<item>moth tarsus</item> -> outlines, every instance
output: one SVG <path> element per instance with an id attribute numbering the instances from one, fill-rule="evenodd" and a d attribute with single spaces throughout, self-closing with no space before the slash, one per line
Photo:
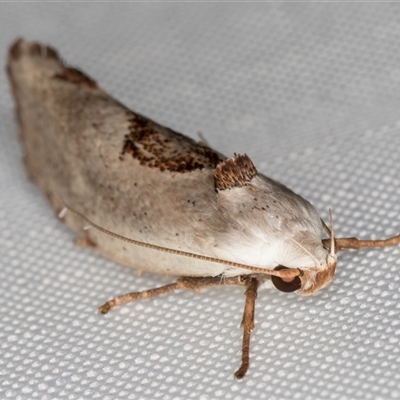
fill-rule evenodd
<path id="1" fill-rule="evenodd" d="M 278 290 L 308 295 L 325 287 L 332 280 L 336 267 L 338 250 L 383 247 L 400 243 L 400 235 L 382 240 L 360 240 L 356 238 L 334 238 L 332 217 L 329 229 L 309 202 L 283 185 L 259 173 L 248 155 L 235 154 L 229 158 L 209 147 L 130 110 L 107 94 L 93 79 L 77 69 L 67 65 L 53 48 L 18 38 L 9 48 L 7 70 L 16 106 L 16 114 L 24 156 L 24 163 L 28 176 L 38 184 L 61 219 L 78 234 L 77 244 L 88 245 L 119 263 L 160 274 L 180 277 L 176 282 L 159 288 L 117 297 L 100 307 L 99 311 L 105 313 L 115 306 L 129 301 L 152 297 L 178 289 L 197 290 L 223 284 L 245 286 L 246 290 L 243 320 L 242 364 L 234 376 L 242 379 L 249 366 L 250 333 L 254 325 L 254 310 L 257 293 L 269 280 Z"/>

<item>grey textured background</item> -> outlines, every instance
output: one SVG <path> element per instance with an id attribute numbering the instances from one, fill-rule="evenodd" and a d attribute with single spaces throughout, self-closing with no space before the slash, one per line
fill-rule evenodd
<path id="1" fill-rule="evenodd" d="M 134 270 L 112 263 L 90 250 L 77 248 L 72 244 L 73 234 L 55 218 L 38 189 L 27 180 L 21 167 L 19 146 L 16 139 L 12 103 L 4 73 L 0 75 L 0 380 L 0 399 L 400 399 L 399 247 L 340 254 L 336 277 L 329 287 L 308 298 L 266 290 L 259 294 L 250 370 L 244 381 L 234 381 L 233 374 L 239 363 L 241 338 L 240 323 L 244 297 L 241 288 L 222 288 L 196 293 L 184 292 L 120 307 L 106 316 L 97 315 L 96 307 L 115 295 L 165 284 L 166 278 L 146 273 L 138 278 Z M 333 208 L 337 234 L 373 238 L 384 237 L 400 232 L 400 4 L 237 3 L 69 4 L 4 4 L 0 5 L 0 54 L 5 55 L 7 47 L 16 36 L 43 41 L 57 47 L 68 62 L 86 71 L 108 91 L 130 107 L 194 138 L 200 130 L 213 147 L 230 156 L 234 152 L 247 152 L 262 172 L 279 180 L 309 199 L 326 219 L 328 206 Z"/>

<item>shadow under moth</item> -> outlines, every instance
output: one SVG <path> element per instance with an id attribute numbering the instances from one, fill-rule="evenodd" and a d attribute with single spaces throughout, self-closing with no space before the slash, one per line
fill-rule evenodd
<path id="1" fill-rule="evenodd" d="M 365 247 L 382 247 L 400 243 L 400 235 L 384 240 L 359 240 L 355 238 L 335 238 L 331 216 L 328 228 L 310 203 L 283 185 L 259 173 L 247 155 L 238 155 L 228 158 L 204 144 L 195 141 L 130 110 L 107 94 L 87 75 L 65 64 L 53 48 L 19 39 L 11 45 L 8 54 L 7 70 L 16 106 L 16 114 L 27 174 L 44 192 L 52 207 L 64 222 L 78 234 L 77 244 L 90 246 L 115 261 L 138 269 L 177 277 L 176 282 L 157 288 L 116 297 L 99 308 L 102 314 L 116 306 L 134 300 L 148 298 L 179 289 L 200 289 L 221 285 L 237 285 L 245 287 L 245 304 L 242 321 L 243 335 L 241 364 L 234 376 L 242 379 L 249 367 L 250 335 L 254 325 L 255 302 L 258 289 L 269 282 L 278 290 L 308 295 L 326 286 L 333 278 L 337 261 L 337 252 L 344 249 L 359 249 Z"/>

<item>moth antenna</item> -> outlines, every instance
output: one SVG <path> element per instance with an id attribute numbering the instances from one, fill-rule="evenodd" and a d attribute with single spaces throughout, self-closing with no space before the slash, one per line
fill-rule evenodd
<path id="1" fill-rule="evenodd" d="M 331 209 L 329 209 L 330 227 L 330 240 L 331 238 L 330 253 L 331 255 L 336 257 L 335 240 L 334 230 L 333 221 L 333 214 Z"/>
<path id="2" fill-rule="evenodd" d="M 321 263 L 314 255 L 296 240 L 292 237 L 285 233 L 284 232 L 285 236 L 286 236 L 291 240 L 300 248 L 307 254 L 315 261 L 317 265 L 320 265 Z"/>
<path id="3" fill-rule="evenodd" d="M 122 241 L 139 246 L 152 249 L 163 252 L 187 257 L 220 264 L 247 270 L 265 275 L 282 277 L 290 279 L 300 275 L 301 271 L 296 268 L 281 270 L 271 270 L 263 268 L 251 266 L 244 264 L 212 257 L 165 247 L 133 239 L 131 239 L 108 230 L 96 224 L 67 204 L 61 197 L 57 196 L 67 210 L 84 221 L 89 227 L 92 227 L 101 232 Z"/>
<path id="4" fill-rule="evenodd" d="M 331 235 L 331 231 L 330 230 L 324 221 L 321 218 L 321 222 L 324 229 L 330 238 Z"/>
<path id="5" fill-rule="evenodd" d="M 327 258 L 327 261 L 328 267 L 332 267 L 335 268 L 337 262 L 337 258 L 335 244 L 335 240 L 333 222 L 332 210 L 330 209 L 329 208 L 330 228 L 330 252 Z"/>

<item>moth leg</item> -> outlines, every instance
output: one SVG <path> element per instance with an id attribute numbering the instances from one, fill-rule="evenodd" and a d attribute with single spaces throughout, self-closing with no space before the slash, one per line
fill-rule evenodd
<path id="1" fill-rule="evenodd" d="M 378 240 L 361 240 L 355 237 L 345 238 L 339 238 L 335 239 L 336 246 L 337 250 L 350 249 L 354 249 L 358 250 L 362 248 L 371 247 L 384 247 L 399 244 L 400 242 L 400 235 L 397 235 L 386 239 Z M 323 245 L 329 248 L 330 244 L 330 239 L 323 239 Z"/>
<path id="2" fill-rule="evenodd" d="M 157 288 L 147 290 L 140 292 L 133 292 L 118 296 L 107 302 L 99 307 L 99 312 L 103 314 L 107 313 L 116 306 L 140 299 L 145 299 L 157 296 L 175 290 L 179 288 L 179 286 L 177 282 L 170 284 Z"/>
<path id="3" fill-rule="evenodd" d="M 248 279 L 246 286 L 247 288 L 245 292 L 246 297 L 244 311 L 241 326 L 243 329 L 242 352 L 242 357 L 241 364 L 238 370 L 234 373 L 235 378 L 240 379 L 244 377 L 249 367 L 250 340 L 251 332 L 254 328 L 255 301 L 257 297 L 257 292 L 260 281 L 256 278 L 253 277 Z"/>
<path id="4" fill-rule="evenodd" d="M 180 278 L 174 283 L 157 288 L 147 290 L 140 292 L 132 292 L 116 297 L 99 307 L 99 312 L 105 314 L 109 312 L 114 307 L 128 302 L 142 299 L 146 299 L 167 293 L 179 289 L 195 290 L 198 291 L 201 289 L 215 286 L 230 285 L 238 285 L 242 286 L 246 285 L 246 281 L 240 277 L 224 278 L 220 276 L 215 277 L 184 277 Z"/>
<path id="5" fill-rule="evenodd" d="M 74 240 L 74 244 L 79 247 L 86 248 L 95 248 L 96 246 L 96 245 L 89 237 L 85 236 L 76 236 Z"/>
<path id="6" fill-rule="evenodd" d="M 200 291 L 201 289 L 213 287 L 218 286 L 231 285 L 246 286 L 246 277 L 239 276 L 233 277 L 228 278 L 220 276 L 214 277 L 182 277 L 177 280 L 179 287 L 184 289 L 191 290 Z"/>

